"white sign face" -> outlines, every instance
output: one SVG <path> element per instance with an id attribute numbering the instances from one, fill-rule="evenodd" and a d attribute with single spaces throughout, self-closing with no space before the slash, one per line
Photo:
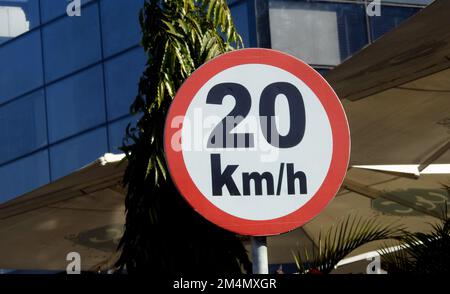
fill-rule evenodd
<path id="1" fill-rule="evenodd" d="M 349 134 L 345 115 L 338 99 L 330 87 L 320 75 L 301 61 L 277 51 L 261 49 L 245 49 L 223 55 L 204 65 L 187 80 L 175 97 L 167 119 L 165 133 L 165 148 L 168 166 L 175 184 L 186 199 L 199 213 L 218 225 L 241 234 L 258 235 L 270 235 L 292 230 L 310 219 L 326 206 L 338 190 L 347 169 L 349 150 Z"/>
<path id="2" fill-rule="evenodd" d="M 183 157 L 187 169 L 194 183 L 205 197 L 218 208 L 234 216 L 251 220 L 267 220 L 281 217 L 297 210 L 313 197 L 321 185 L 328 172 L 332 154 L 331 128 L 325 111 L 319 100 L 310 88 L 295 76 L 279 68 L 261 64 L 247 64 L 236 66 L 221 72 L 206 83 L 194 97 L 183 121 L 182 138 L 190 138 L 200 141 L 182 140 Z M 300 90 L 305 109 L 309 109 L 306 115 L 306 124 L 315 127 L 306 129 L 300 144 L 287 148 L 280 148 L 269 144 L 262 132 L 259 111 L 261 100 L 261 94 L 265 88 L 276 82 L 287 82 Z M 251 96 L 251 107 L 248 114 L 237 127 L 231 130 L 230 134 L 243 133 L 253 134 L 254 146 L 247 148 L 207 148 L 209 135 L 214 129 L 232 110 L 236 105 L 236 99 L 229 95 L 225 96 L 221 105 L 206 103 L 208 94 L 213 87 L 225 83 L 237 83 L 246 88 Z M 302 127 L 290 125 L 290 116 L 303 116 L 302 109 L 295 113 L 290 113 L 289 104 L 285 95 L 280 93 L 275 99 L 274 108 L 277 130 L 282 136 L 288 134 L 291 128 Z M 213 185 L 221 185 L 223 180 L 230 181 L 230 185 L 235 185 L 240 196 L 230 194 L 230 190 L 224 185 L 220 187 L 220 195 L 214 195 Z M 221 175 L 213 176 L 211 167 L 212 155 L 220 166 Z M 230 175 L 222 173 L 228 166 L 237 166 Z M 255 173 L 255 178 L 264 178 L 264 181 L 252 180 L 244 174 Z M 294 175 L 299 172 L 303 173 L 301 178 Z M 244 191 L 244 186 L 249 186 L 248 191 Z M 185 127 L 192 123 L 194 127 Z"/>

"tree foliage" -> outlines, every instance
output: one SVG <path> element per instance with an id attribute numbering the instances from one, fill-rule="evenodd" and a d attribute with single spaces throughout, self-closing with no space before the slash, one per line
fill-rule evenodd
<path id="1" fill-rule="evenodd" d="M 142 31 L 142 45 L 148 57 L 147 64 L 139 83 L 139 92 L 131 108 L 132 114 L 139 114 L 140 118 L 135 127 L 127 127 L 126 142 L 122 148 L 128 162 L 123 181 L 127 189 L 125 204 L 127 213 L 124 234 L 119 245 L 122 254 L 116 264 L 123 269 L 125 265 L 129 273 L 139 272 L 179 274 L 192 273 L 240 273 L 242 268 L 249 271 L 251 267 L 246 252 L 238 236 L 217 227 L 198 215 L 180 196 L 168 174 L 163 152 L 163 129 L 167 112 L 176 91 L 195 69 L 216 56 L 242 45 L 241 37 L 236 32 L 226 0 L 146 0 L 139 17 Z"/>
<path id="2" fill-rule="evenodd" d="M 400 237 L 404 231 L 402 225 L 392 224 L 383 224 L 373 217 L 366 219 L 359 216 L 349 215 L 347 217 L 331 227 L 324 235 L 320 232 L 318 240 L 318 248 L 314 248 L 309 251 L 306 247 L 303 249 L 305 258 L 302 259 L 302 251 L 298 250 L 294 255 L 297 267 L 301 273 L 330 273 L 338 263 L 356 249 L 370 242 Z"/>
<path id="3" fill-rule="evenodd" d="M 401 245 L 399 250 L 393 252 L 389 250 L 381 250 L 383 257 L 383 267 L 390 273 L 407 273 L 430 274 L 435 274 L 450 273 L 450 218 L 447 217 L 446 210 L 441 221 L 439 224 L 432 224 L 432 230 L 428 233 L 419 233 L 421 232 L 412 233 L 408 232 L 396 238 Z"/>
<path id="4" fill-rule="evenodd" d="M 330 228 L 325 234 L 319 233 L 318 246 L 309 251 L 306 247 L 298 250 L 293 255 L 300 273 L 330 273 L 340 261 L 361 246 L 374 241 L 388 240 L 394 241 L 397 246 L 392 247 L 385 243 L 379 251 L 382 257 L 382 268 L 389 273 L 414 273 L 427 274 L 450 273 L 450 219 L 445 208 L 440 224 L 431 224 L 432 229 L 429 233 L 413 232 L 407 232 L 401 224 L 383 224 L 374 218 L 364 219 L 360 217 L 350 215 Z"/>

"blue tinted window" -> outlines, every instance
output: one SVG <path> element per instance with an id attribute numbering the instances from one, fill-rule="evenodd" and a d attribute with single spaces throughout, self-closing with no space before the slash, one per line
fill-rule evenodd
<path id="1" fill-rule="evenodd" d="M 66 14 L 67 8 L 69 4 L 73 2 L 73 0 L 40 0 L 42 23 L 44 23 L 59 16 Z M 94 0 L 81 0 L 81 5 L 92 1 Z M 81 16 L 83 16 L 84 8 L 85 7 L 81 8 Z"/>
<path id="2" fill-rule="evenodd" d="M 100 2 L 101 8 L 102 27 L 104 47 L 104 55 L 109 56 L 139 43 L 140 38 L 139 11 L 143 6 L 144 0 L 130 0 L 126 1 L 118 0 L 104 0 Z"/>
<path id="3" fill-rule="evenodd" d="M 30 156 L 11 163 L 0 167 L 0 177 L 1 181 L 0 190 L 0 203 L 7 201 L 30 191 L 48 183 L 49 182 L 48 157 L 48 152 L 45 150 Z"/>
<path id="4" fill-rule="evenodd" d="M 0 47 L 0 104 L 1 104 L 18 95 L 23 94 L 42 85 L 43 84 L 42 63 L 42 58 L 40 36 L 39 31 L 34 31 Z"/>
<path id="5" fill-rule="evenodd" d="M 111 120 L 129 113 L 129 109 L 131 104 L 134 100 L 138 92 L 138 85 L 140 77 L 145 67 L 146 61 L 146 57 L 143 49 L 139 47 L 125 54 L 111 60 L 105 64 L 105 73 L 106 79 L 108 119 Z"/>
<path id="6" fill-rule="evenodd" d="M 0 163 L 7 161 L 35 150 L 47 144 L 45 112 L 45 105 L 43 89 L 20 99 L 0 107 L 0 135 L 2 139 L 0 146 Z"/>
<path id="7" fill-rule="evenodd" d="M 102 71 L 101 66 L 96 66 L 61 81 L 48 87 L 47 92 L 48 121 L 49 123 L 49 136 L 50 142 L 54 142 L 66 137 L 95 126 L 105 122 L 105 112 Z"/>
<path id="8" fill-rule="evenodd" d="M 398 26 L 404 21 L 416 13 L 420 10 L 419 8 L 387 6 L 383 5 L 381 8 L 381 16 L 376 16 L 370 17 L 371 31 L 373 40 L 377 39 L 386 33 Z"/>
<path id="9" fill-rule="evenodd" d="M 0 44 L 20 35 L 27 32 L 40 24 L 39 13 L 38 1 L 34 0 L 19 0 L 21 1 L 13 0 L 0 0 Z"/>
<path id="10" fill-rule="evenodd" d="M 343 60 L 357 51 L 367 44 L 368 40 L 367 35 L 365 13 L 365 6 L 361 4 L 336 3 L 320 2 L 292 1 L 281 1 L 269 0 L 269 7 L 270 27 L 272 48 L 280 50 L 294 55 L 302 59 L 309 64 L 326 65 L 337 65 Z"/>
<path id="11" fill-rule="evenodd" d="M 248 12 L 248 5 L 246 1 L 245 1 L 232 5 L 230 5 L 230 8 L 233 20 L 234 23 L 238 32 L 241 36 L 243 40 L 244 44 L 245 47 L 249 47 L 251 46 L 250 42 L 249 19 Z"/>
<path id="12" fill-rule="evenodd" d="M 109 143 L 111 150 L 112 153 L 121 153 L 121 152 L 118 148 L 122 146 L 123 145 L 123 141 L 125 137 L 126 131 L 126 127 L 131 123 L 131 127 L 135 127 L 137 122 L 139 118 L 137 116 L 133 116 L 131 117 L 127 117 L 111 124 L 109 126 Z"/>
<path id="13" fill-rule="evenodd" d="M 50 154 L 52 174 L 52 180 L 55 180 L 68 174 L 86 165 L 100 157 L 107 152 L 107 141 L 106 128 L 101 128 L 79 136 L 54 146 L 50 150 Z"/>
<path id="14" fill-rule="evenodd" d="M 45 76 L 48 82 L 98 61 L 101 57 L 100 30 L 98 17 L 97 4 L 87 6 L 80 17 L 65 17 L 55 22 L 49 24 L 43 28 L 44 57 L 45 61 Z"/>

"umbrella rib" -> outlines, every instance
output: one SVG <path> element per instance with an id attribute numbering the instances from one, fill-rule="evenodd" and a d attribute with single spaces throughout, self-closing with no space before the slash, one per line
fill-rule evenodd
<path id="1" fill-rule="evenodd" d="M 447 142 L 438 148 L 424 160 L 422 162 L 419 166 L 418 168 L 419 172 L 423 171 L 423 170 L 435 161 L 450 149 L 450 139 L 448 139 Z"/>

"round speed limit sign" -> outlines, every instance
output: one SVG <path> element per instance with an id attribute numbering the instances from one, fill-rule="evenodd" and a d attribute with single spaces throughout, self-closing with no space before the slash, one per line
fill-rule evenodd
<path id="1" fill-rule="evenodd" d="M 328 83 L 314 70 L 303 62 L 289 55 L 277 51 L 265 49 L 243 49 L 222 55 L 205 64 L 192 74 L 181 87 L 173 101 L 166 120 L 164 145 L 167 162 L 172 179 L 182 195 L 196 211 L 215 224 L 231 231 L 244 235 L 273 235 L 286 232 L 303 225 L 323 210 L 340 188 L 346 172 L 349 158 L 350 144 L 348 123 L 340 101 Z"/>

